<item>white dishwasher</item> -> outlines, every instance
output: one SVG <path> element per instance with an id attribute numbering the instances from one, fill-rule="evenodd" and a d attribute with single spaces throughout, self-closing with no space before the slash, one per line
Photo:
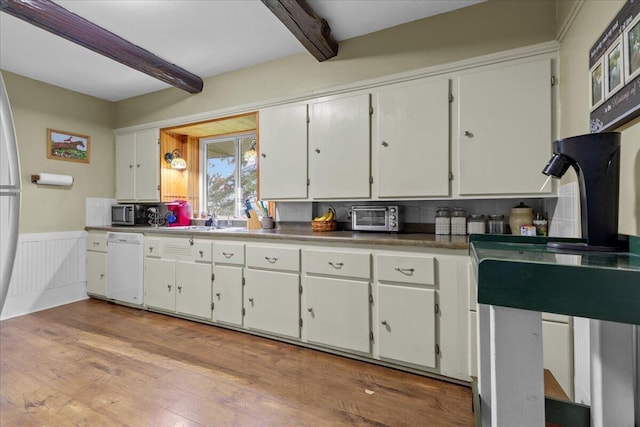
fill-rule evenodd
<path id="1" fill-rule="evenodd" d="M 109 232 L 107 235 L 107 260 L 106 283 L 105 293 L 107 298 L 138 305 L 142 305 L 143 301 L 143 235 L 140 233 L 131 233 Z"/>

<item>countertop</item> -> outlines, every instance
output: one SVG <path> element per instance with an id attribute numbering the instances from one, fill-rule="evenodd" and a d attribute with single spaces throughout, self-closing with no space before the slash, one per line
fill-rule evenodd
<path id="1" fill-rule="evenodd" d="M 640 237 L 629 236 L 629 251 L 619 252 L 581 252 L 551 249 L 545 245 L 549 239 L 531 238 L 527 241 L 521 237 L 516 239 L 501 236 L 498 241 L 488 241 L 485 235 L 478 241 L 474 235 L 470 242 L 472 259 L 478 279 L 478 302 L 493 305 L 569 315 L 632 324 L 640 324 Z"/>
<path id="2" fill-rule="evenodd" d="M 152 227 L 142 226 L 124 227 L 86 227 L 86 231 L 102 231 L 142 233 L 146 235 L 181 236 L 192 236 L 198 238 L 244 238 L 274 240 L 292 240 L 308 242 L 345 243 L 352 244 L 397 246 L 462 250 L 469 250 L 468 236 L 437 235 L 426 233 L 388 233 L 344 231 L 322 232 L 312 232 L 309 227 L 286 227 L 267 230 L 263 229 L 256 230 L 238 229 L 227 230 L 223 229 L 211 230 L 205 230 L 196 228 L 186 229 L 179 229 L 167 227 Z"/>

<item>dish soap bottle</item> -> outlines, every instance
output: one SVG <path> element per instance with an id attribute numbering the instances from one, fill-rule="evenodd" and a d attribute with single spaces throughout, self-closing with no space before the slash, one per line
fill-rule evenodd
<path id="1" fill-rule="evenodd" d="M 533 210 L 522 202 L 518 205 L 511 209 L 511 213 L 509 219 L 509 223 L 511 230 L 512 235 L 520 235 L 520 230 L 521 226 L 526 225 L 533 225 Z"/>

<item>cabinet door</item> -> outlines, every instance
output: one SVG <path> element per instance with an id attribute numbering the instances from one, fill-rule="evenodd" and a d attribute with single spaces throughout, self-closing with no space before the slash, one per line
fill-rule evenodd
<path id="1" fill-rule="evenodd" d="M 260 330 L 290 337 L 299 338 L 300 331 L 299 322 L 300 317 L 299 300 L 299 274 L 245 269 L 245 282 L 244 299 L 245 315 L 244 324 L 247 328 Z"/>
<path id="2" fill-rule="evenodd" d="M 143 201 L 159 201 L 159 164 L 160 160 L 159 149 L 159 137 L 157 128 L 136 132 L 136 178 L 135 185 L 136 199 Z"/>
<path id="3" fill-rule="evenodd" d="M 378 321 L 379 352 L 381 357 L 388 358 L 432 368 L 436 367 L 435 336 L 435 292 L 431 290 L 388 285 L 378 285 Z"/>
<path id="4" fill-rule="evenodd" d="M 135 161 L 136 151 L 136 138 L 135 133 L 129 133 L 116 136 L 116 153 L 115 157 L 116 169 L 116 199 L 121 200 L 135 200 L 135 183 L 136 165 Z"/>
<path id="5" fill-rule="evenodd" d="M 310 105 L 309 153 L 310 194 L 312 198 L 365 198 L 370 196 L 370 94 L 363 94 L 315 102 Z"/>
<path id="6" fill-rule="evenodd" d="M 211 319 L 212 287 L 211 279 L 212 271 L 212 264 L 191 262 L 178 261 L 176 264 L 176 311 L 183 314 L 207 319 Z"/>
<path id="7" fill-rule="evenodd" d="M 449 121 L 450 116 L 449 95 L 449 80 L 440 80 L 424 79 L 415 84 L 407 85 L 393 85 L 382 90 L 376 95 L 377 131 L 377 138 L 374 144 L 377 159 L 374 175 L 379 197 L 416 197 L 449 196 Z"/>
<path id="8" fill-rule="evenodd" d="M 370 291 L 369 282 L 351 280 L 306 276 L 303 291 L 303 296 L 305 303 L 303 328 L 306 328 L 306 336 L 308 341 L 330 346 L 337 347 L 364 353 L 370 353 L 370 306 L 369 299 Z"/>
<path id="9" fill-rule="evenodd" d="M 213 300 L 213 320 L 219 322 L 223 322 L 241 326 L 243 322 L 242 310 L 243 306 L 243 287 L 242 283 L 243 275 L 243 267 L 214 265 Z"/>
<path id="10" fill-rule="evenodd" d="M 105 290 L 106 258 L 106 253 L 102 252 L 87 252 L 87 293 L 103 296 L 106 295 Z"/>
<path id="11" fill-rule="evenodd" d="M 173 260 L 146 258 L 144 261 L 144 289 L 145 293 L 144 300 L 147 306 L 175 312 L 175 261 Z"/>
<path id="12" fill-rule="evenodd" d="M 261 110 L 259 114 L 259 174 L 260 184 L 259 190 L 261 199 L 307 199 L 307 104 L 297 104 L 283 107 L 277 107 Z"/>
<path id="13" fill-rule="evenodd" d="M 495 67 L 462 75 L 459 79 L 459 127 L 458 131 L 459 163 L 459 194 L 464 195 L 509 194 L 538 194 L 546 177 L 540 172 L 551 156 L 552 138 L 552 111 L 551 60 L 545 60 Z M 544 192 L 549 193 L 552 187 L 549 183 Z"/>

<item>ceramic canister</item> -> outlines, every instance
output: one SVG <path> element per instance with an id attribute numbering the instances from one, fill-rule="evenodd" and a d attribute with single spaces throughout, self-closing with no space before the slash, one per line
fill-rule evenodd
<path id="1" fill-rule="evenodd" d="M 520 229 L 522 225 L 531 225 L 533 222 L 533 210 L 522 202 L 518 205 L 511 209 L 511 213 L 509 219 L 509 223 L 512 235 L 520 235 Z"/>

